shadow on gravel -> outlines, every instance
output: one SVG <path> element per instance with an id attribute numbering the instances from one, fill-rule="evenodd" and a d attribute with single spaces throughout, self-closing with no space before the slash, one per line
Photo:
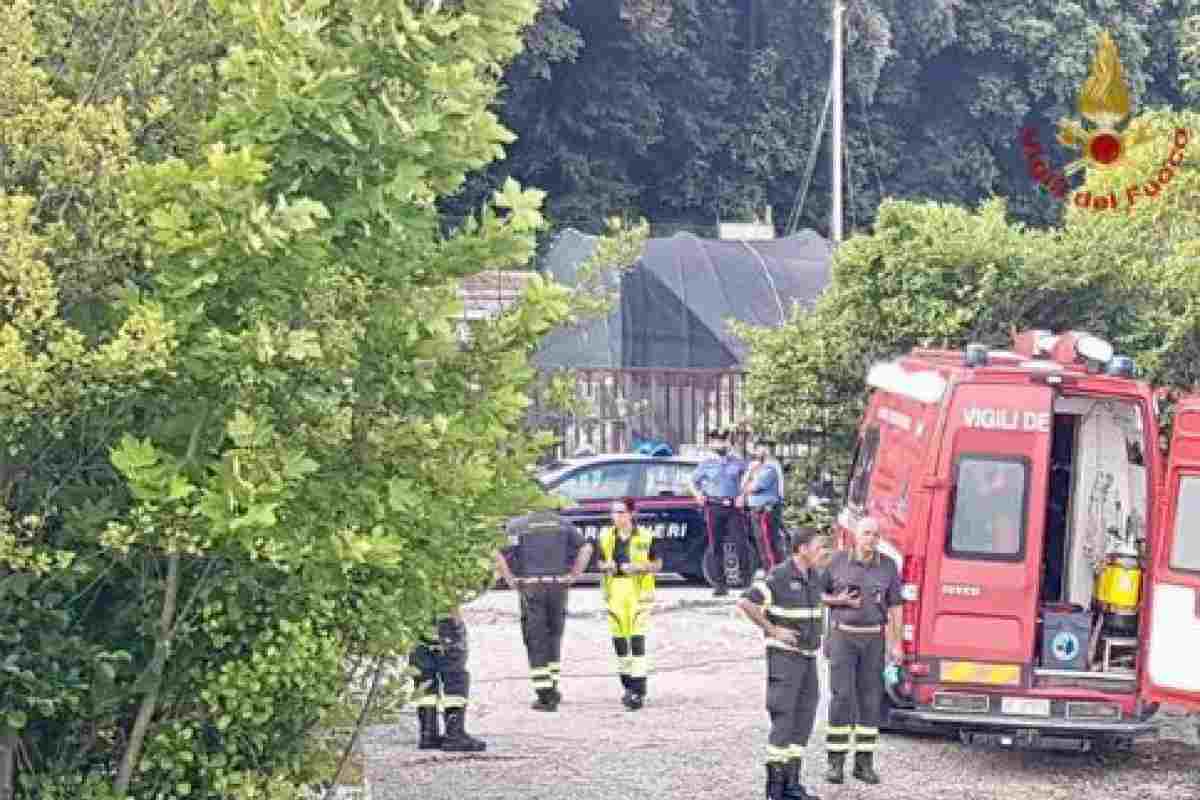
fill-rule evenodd
<path id="1" fill-rule="evenodd" d="M 1043 776 L 1057 778 L 1068 777 L 1095 777 L 1101 771 L 1111 776 L 1118 775 L 1124 772 L 1169 771 L 1193 772 L 1200 769 L 1200 749 L 1185 742 L 1170 740 L 1140 742 L 1128 750 L 1094 750 L 1084 753 L 1055 750 L 1009 750 L 957 744 L 952 740 L 948 740 L 950 745 L 958 748 L 965 753 L 971 753 L 982 760 L 980 766 L 989 771 L 1004 772 L 1018 770 L 1028 778 Z M 934 737 L 921 737 L 929 741 Z"/>

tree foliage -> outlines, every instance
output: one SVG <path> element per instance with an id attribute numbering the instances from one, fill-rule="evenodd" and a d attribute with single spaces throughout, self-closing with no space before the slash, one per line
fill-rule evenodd
<path id="1" fill-rule="evenodd" d="M 1085 330 L 1111 340 L 1119 352 L 1134 357 L 1140 377 L 1159 384 L 1188 387 L 1200 384 L 1200 287 L 1195 266 L 1200 250 L 1200 215 L 1196 215 L 1195 198 L 1200 195 L 1199 115 L 1192 112 L 1157 112 L 1147 115 L 1150 140 L 1113 168 L 1090 170 L 1081 191 L 1120 198 L 1121 208 L 1098 211 L 1069 199 L 1062 228 L 1032 229 L 1011 220 L 1003 200 L 990 200 L 974 210 L 937 202 L 885 201 L 872 231 L 849 238 L 837 252 L 830 285 L 811 310 L 796 308 L 787 324 L 777 329 L 738 328 L 751 347 L 747 396 L 755 411 L 756 424 L 784 435 L 823 425 L 842 441 L 856 426 L 866 396 L 865 377 L 870 365 L 920 346 L 959 348 L 976 341 L 997 349 L 1010 347 L 1013 329 Z M 1154 197 L 1148 196 L 1170 156 L 1181 161 Z M 1193 132 L 1181 156 L 1172 156 L 1177 130 Z M 1126 204 L 1130 187 L 1140 187 L 1131 209 Z"/>
<path id="2" fill-rule="evenodd" d="M 535 279 L 515 310 L 461 334 L 455 279 L 485 269 L 521 266 L 533 253 L 543 194 L 509 181 L 449 235 L 442 235 L 437 201 L 499 155 L 512 138 L 493 112 L 500 71 L 522 48 L 521 34 L 537 12 L 534 0 L 464 0 L 434 11 L 422 3 L 365 1 L 45 2 L 18 0 L 0 9 L 0 148 L 0 412 L 5 418 L 0 552 L 0 756 L 16 754 L 18 798 L 281 798 L 331 764 L 309 752 L 314 729 L 329 719 L 350 665 L 400 652 L 434 617 L 483 587 L 502 518 L 540 501 L 527 469 L 545 442 L 518 431 L 533 373 L 527 360 L 539 336 L 569 314 L 565 291 Z"/>
<path id="3" fill-rule="evenodd" d="M 527 51 L 508 71 L 504 120 L 519 136 L 508 159 L 496 165 L 464 195 L 472 200 L 510 175 L 548 189 L 550 215 L 557 221 L 585 224 L 632 209 L 654 221 L 687 221 L 710 226 L 715 218 L 748 218 L 770 204 L 776 220 L 786 220 L 797 198 L 819 125 L 830 73 L 829 4 L 787 0 L 663 0 L 672 12 L 640 16 L 617 3 L 560 2 L 546 6 L 540 30 L 557 32 L 552 40 L 571 44 Z M 1177 106 L 1184 97 L 1177 37 L 1180 21 L 1194 12 L 1194 5 L 1163 0 L 1134 0 L 1089 5 L 1048 0 L 957 2 L 948 0 L 853 0 L 847 4 L 846 125 L 846 214 L 848 227 L 866 230 L 883 197 L 973 205 L 993 195 L 1008 197 L 1010 214 L 1037 225 L 1059 220 L 1060 208 L 1029 184 L 1018 141 L 1020 128 L 1034 124 L 1048 142 L 1057 119 L 1074 113 L 1075 97 L 1087 73 L 1098 32 L 1108 29 L 1117 41 L 1136 107 Z M 829 210 L 828 120 L 800 224 L 825 231 Z"/>

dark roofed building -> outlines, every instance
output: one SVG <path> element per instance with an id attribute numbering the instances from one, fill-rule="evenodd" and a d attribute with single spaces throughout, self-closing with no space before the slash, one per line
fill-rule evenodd
<path id="1" fill-rule="evenodd" d="M 807 231 L 786 238 L 754 241 L 703 239 L 689 233 L 648 240 L 637 264 L 620 277 L 618 304 L 609 316 L 584 325 L 556 330 L 546 337 L 535 359 L 538 366 L 557 368 L 620 368 L 627 367 L 737 369 L 746 357 L 745 346 L 727 329 L 730 318 L 758 326 L 779 326 L 789 317 L 793 304 L 811 305 L 828 284 L 833 247 L 815 232 Z M 570 229 L 559 234 L 543 259 L 541 267 L 560 283 L 574 285 L 577 267 L 594 251 L 596 238 Z"/>

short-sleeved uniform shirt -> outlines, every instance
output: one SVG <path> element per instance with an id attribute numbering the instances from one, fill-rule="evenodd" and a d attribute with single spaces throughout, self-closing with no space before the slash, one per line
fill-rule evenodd
<path id="1" fill-rule="evenodd" d="M 863 603 L 859 609 L 840 606 L 830 606 L 833 622 L 854 626 L 868 626 L 886 624 L 888 609 L 902 604 L 900 579 L 894 560 L 877 553 L 865 563 L 857 560 L 852 552 L 841 551 L 834 554 L 828 567 L 823 574 L 823 592 L 834 596 L 851 587 L 859 587 Z"/>
<path id="2" fill-rule="evenodd" d="M 501 551 L 515 577 L 559 576 L 569 571 L 579 551 L 584 545 L 586 540 L 578 528 L 564 519 L 555 511 L 531 513 L 510 521 L 506 527 L 510 543 Z"/>
<path id="3" fill-rule="evenodd" d="M 710 497 L 733 498 L 740 494 L 742 477 L 747 467 L 746 463 L 735 456 L 728 455 L 704 461 L 696 467 L 692 481 L 702 493 Z"/>

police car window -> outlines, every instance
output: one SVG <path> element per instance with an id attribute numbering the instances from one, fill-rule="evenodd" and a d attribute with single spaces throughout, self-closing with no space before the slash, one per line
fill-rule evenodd
<path id="1" fill-rule="evenodd" d="M 646 487 L 645 492 L 647 496 L 670 495 L 690 495 L 689 482 L 696 469 L 695 465 L 674 463 L 657 463 L 646 465 Z"/>
<path id="2" fill-rule="evenodd" d="M 865 431 L 859 445 L 847 492 L 847 503 L 855 507 L 861 508 L 865 507 L 869 491 L 869 486 L 875 463 L 880 440 L 880 434 L 878 426 L 872 426 Z"/>
<path id="3" fill-rule="evenodd" d="M 630 495 L 634 488 L 637 465 L 629 463 L 614 463 L 597 465 L 579 470 L 568 477 L 551 490 L 571 500 L 596 499 L 611 499 Z"/>
<path id="4" fill-rule="evenodd" d="M 1200 533 L 1197 529 L 1196 520 L 1200 518 L 1200 476 L 1182 476 L 1180 484 L 1175 521 L 1174 539 L 1171 550 L 1170 565 L 1173 569 L 1192 571 L 1200 571 Z"/>
<path id="5" fill-rule="evenodd" d="M 1025 503 L 1028 479 L 1028 463 L 1024 460 L 965 456 L 958 461 L 953 509 L 953 522 L 947 548 L 951 555 L 989 559 L 1016 560 L 1022 556 L 1025 530 Z"/>

